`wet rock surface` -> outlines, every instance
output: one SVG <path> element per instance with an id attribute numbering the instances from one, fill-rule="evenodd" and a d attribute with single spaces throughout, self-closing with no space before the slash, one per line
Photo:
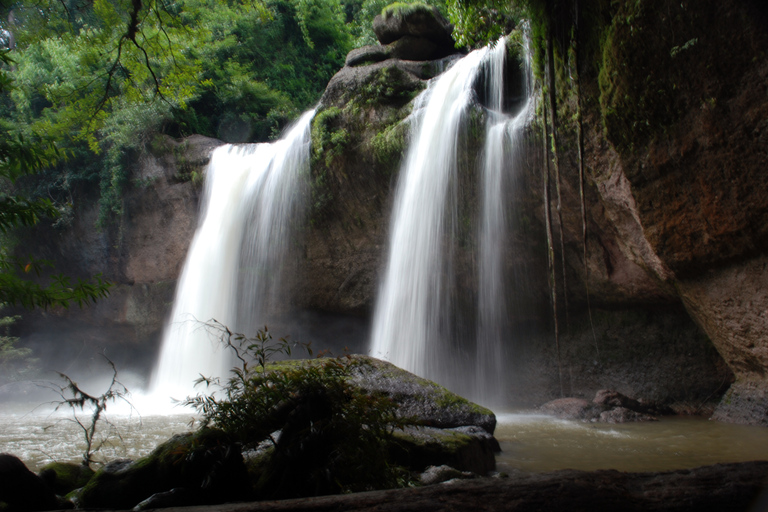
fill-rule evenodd
<path id="1" fill-rule="evenodd" d="M 553 510 L 604 512 L 626 511 L 631 512 L 709 512 L 763 510 L 767 504 L 768 462 L 749 462 L 733 464 L 721 464 L 693 469 L 658 473 L 625 473 L 609 470 L 591 472 L 568 470 L 532 475 L 512 475 L 508 478 L 485 478 L 459 481 L 417 488 L 271 502 L 218 505 L 215 510 L 223 512 L 280 511 L 310 512 L 331 511 L 424 512 L 477 510 L 526 512 Z M 205 511 L 214 509 L 209 507 L 195 507 L 184 509 L 167 509 L 181 511 Z"/>
<path id="2" fill-rule="evenodd" d="M 592 402 L 578 398 L 564 398 L 553 400 L 542 405 L 539 409 L 542 412 L 553 415 L 561 419 L 577 420 L 594 422 L 615 423 L 622 423 L 640 421 L 656 421 L 658 415 L 675 413 L 670 409 L 650 402 L 636 400 L 613 390 L 599 390 Z"/>
<path id="3" fill-rule="evenodd" d="M 487 435 L 492 435 L 496 425 L 496 417 L 492 411 L 469 401 L 441 386 L 399 368 L 388 362 L 364 356 L 356 356 L 372 364 L 361 366 L 359 372 L 355 377 L 355 384 L 370 393 L 382 393 L 397 404 L 399 417 L 404 418 L 415 425 L 442 428 L 451 428 L 473 426 L 481 427 Z"/>

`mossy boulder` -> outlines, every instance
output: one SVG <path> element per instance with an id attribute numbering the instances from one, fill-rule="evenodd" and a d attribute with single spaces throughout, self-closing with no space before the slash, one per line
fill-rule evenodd
<path id="1" fill-rule="evenodd" d="M 367 393 L 387 397 L 396 404 L 398 418 L 409 425 L 442 429 L 477 426 L 489 435 L 493 434 L 496 424 L 495 414 L 489 409 L 472 402 L 429 380 L 419 377 L 388 362 L 365 355 L 348 356 L 355 361 L 349 383 Z M 290 368 L 300 365 L 322 365 L 322 359 L 285 361 L 269 364 L 266 369 Z"/>
<path id="2" fill-rule="evenodd" d="M 400 3 L 394 3 L 384 9 L 381 14 L 375 17 L 373 25 L 374 32 L 381 44 L 388 44 L 407 36 L 411 36 L 426 39 L 441 47 L 448 49 L 453 49 L 454 43 L 451 35 L 453 28 L 449 21 L 435 8 L 421 3 L 404 4 Z"/>
<path id="3" fill-rule="evenodd" d="M 486 431 L 478 427 L 463 427 L 447 429 L 419 426 L 411 426 L 395 432 L 391 450 L 391 457 L 395 463 L 411 468 L 423 468 L 446 465 L 461 471 L 467 471 L 484 476 L 495 469 L 495 454 L 501 450 L 498 441 Z"/>
<path id="4" fill-rule="evenodd" d="M 493 434 L 496 424 L 496 417 L 492 411 L 468 400 L 431 381 L 421 378 L 390 363 L 366 356 L 355 356 L 364 359 L 370 364 L 360 366 L 356 378 L 356 384 L 372 393 L 381 393 L 391 398 L 398 405 L 398 415 L 415 425 L 434 427 L 443 429 L 470 426 L 478 426 L 489 434 Z"/>
<path id="5" fill-rule="evenodd" d="M 389 363 L 368 356 L 356 355 L 350 357 L 348 383 L 368 396 L 387 397 L 395 406 L 396 423 L 392 437 L 388 442 L 388 464 L 404 467 L 411 471 L 422 471 L 429 466 L 448 465 L 457 469 L 483 475 L 495 469 L 495 453 L 501 450 L 493 434 L 497 419 L 492 411 L 473 403 L 435 383 L 416 376 Z M 323 359 L 286 361 L 270 364 L 266 369 L 274 371 L 287 370 L 301 365 L 318 366 L 323 365 Z M 264 459 L 264 452 L 254 452 L 253 461 L 257 464 Z"/>
<path id="6" fill-rule="evenodd" d="M 121 460 L 113 461 L 98 471 L 76 497 L 81 508 L 100 508 L 123 509 L 131 508 L 155 494 L 180 488 L 195 493 L 199 503 L 211 503 L 246 499 L 249 495 L 245 466 L 239 446 L 233 443 L 225 433 L 214 429 L 203 429 L 197 432 L 177 435 L 156 448 L 151 454 L 135 461 Z"/>
<path id="7" fill-rule="evenodd" d="M 56 462 L 51 462 L 43 467 L 38 474 L 44 479 L 57 495 L 64 496 L 74 490 L 85 486 L 95 473 L 91 468 L 82 464 Z"/>

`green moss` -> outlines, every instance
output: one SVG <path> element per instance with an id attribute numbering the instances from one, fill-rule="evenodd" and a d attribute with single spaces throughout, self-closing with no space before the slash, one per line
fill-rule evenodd
<path id="1" fill-rule="evenodd" d="M 699 93 L 694 78 L 684 64 L 684 59 L 699 48 L 695 13 L 678 4 L 664 0 L 636 0 L 623 3 L 615 13 L 604 35 L 601 46 L 601 64 L 598 77 L 601 113 L 606 136 L 619 150 L 632 152 L 664 134 L 669 127 L 678 121 L 686 110 L 685 100 L 687 96 L 696 97 Z M 664 30 L 664 24 L 675 26 L 675 30 Z"/>
<path id="2" fill-rule="evenodd" d="M 192 489 L 212 490 L 237 484 L 237 476 L 226 472 L 232 467 L 232 462 L 227 460 L 232 444 L 228 435 L 219 430 L 205 428 L 194 433 L 178 434 L 159 446 L 148 455 L 117 471 L 101 468 L 77 495 L 81 506 L 88 508 L 111 508 L 128 509 L 155 493 L 169 490 L 176 487 L 186 487 Z M 221 468 L 228 465 L 226 470 Z"/>
<path id="3" fill-rule="evenodd" d="M 374 159 L 378 163 L 389 173 L 394 172 L 399 165 L 406 148 L 408 132 L 408 128 L 405 124 L 397 123 L 387 127 L 382 131 L 376 134 L 370 141 L 370 145 Z"/>
<path id="4" fill-rule="evenodd" d="M 311 133 L 312 147 L 312 158 L 314 163 L 322 161 L 326 167 L 331 167 L 334 163 L 334 161 L 341 158 L 344 153 L 346 148 L 350 141 L 350 136 L 346 129 L 340 126 L 341 116 L 341 110 L 336 107 L 331 107 L 318 113 L 313 120 Z"/>
<path id="5" fill-rule="evenodd" d="M 408 3 L 404 2 L 395 2 L 383 8 L 380 15 L 385 19 L 389 19 L 391 17 L 397 17 L 402 18 L 413 14 L 420 11 L 432 15 L 432 8 L 428 5 L 422 2 L 412 2 Z"/>
<path id="6" fill-rule="evenodd" d="M 391 104 L 402 106 L 414 99 L 424 88 L 425 84 L 411 80 L 403 70 L 395 66 L 388 66 L 381 69 L 378 73 L 372 74 L 359 90 L 354 100 L 368 107 L 386 104 Z"/>
<path id="7" fill-rule="evenodd" d="M 52 462 L 41 468 L 41 473 L 46 472 L 53 471 L 56 476 L 53 486 L 53 490 L 59 495 L 64 496 L 74 490 L 82 487 L 86 485 L 95 473 L 90 467 L 80 464 L 56 462 Z"/>

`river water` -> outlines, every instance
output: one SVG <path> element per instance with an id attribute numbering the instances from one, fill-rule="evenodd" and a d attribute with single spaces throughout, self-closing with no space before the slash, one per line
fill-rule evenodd
<path id="1" fill-rule="evenodd" d="M 758 460 L 768 460 L 768 428 L 730 424 L 711 421 L 698 417 L 666 417 L 657 422 L 642 422 L 611 425 L 560 420 L 547 416 L 529 413 L 503 413 L 497 415 L 498 423 L 495 435 L 500 442 L 502 453 L 497 456 L 497 469 L 501 472 L 543 472 L 564 469 L 592 470 L 609 469 L 631 472 L 659 471 L 690 468 L 718 463 Z"/>
<path id="2" fill-rule="evenodd" d="M 717 463 L 768 459 L 768 430 L 764 428 L 720 423 L 693 417 L 669 417 L 657 422 L 610 425 L 566 421 L 532 413 L 499 413 L 496 434 L 503 451 L 496 457 L 499 472 L 542 472 L 563 469 L 615 469 L 623 471 L 656 471 L 689 468 Z M 5 414 L 0 414 L 0 451 L 16 454 L 34 471 L 53 460 L 77 462 L 81 460 L 84 443 L 81 429 L 67 414 L 51 414 L 39 410 L 31 413 L 20 406 L 10 411 L 4 407 Z M 173 415 L 120 415 L 109 418 L 113 425 L 101 424 L 102 437 L 106 442 L 96 455 L 97 460 L 141 457 L 174 434 L 190 431 L 194 417 L 191 410 L 177 409 Z"/>

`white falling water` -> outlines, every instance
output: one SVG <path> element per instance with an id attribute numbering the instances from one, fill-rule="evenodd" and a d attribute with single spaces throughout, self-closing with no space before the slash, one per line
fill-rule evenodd
<path id="1" fill-rule="evenodd" d="M 471 53 L 457 62 L 428 87 L 415 108 L 421 110 L 400 175 L 393 211 L 387 266 L 379 293 L 373 320 L 371 353 L 426 378 L 441 381 L 456 368 L 446 368 L 441 353 L 441 339 L 446 333 L 444 317 L 449 288 L 446 278 L 450 269 L 450 260 L 443 246 L 446 236 L 451 237 L 452 223 L 446 216 L 446 206 L 452 195 L 452 186 L 457 164 L 457 138 L 466 110 L 475 95 L 472 88 L 476 74 L 487 53 L 487 48 Z"/>
<path id="2" fill-rule="evenodd" d="M 504 348 L 504 341 L 509 340 L 512 326 L 509 320 L 509 305 L 506 298 L 510 281 L 505 264 L 505 256 L 513 245 L 508 238 L 511 229 L 508 208 L 508 198 L 515 182 L 515 173 L 521 159 L 525 128 L 531 116 L 534 103 L 530 96 L 531 85 L 527 82 L 524 89 L 525 103 L 521 110 L 513 117 L 501 114 L 504 102 L 503 91 L 506 45 L 501 41 L 494 49 L 489 62 L 487 75 L 488 93 L 488 107 L 491 111 L 488 116 L 482 166 L 481 187 L 482 208 L 479 233 L 478 303 L 475 380 L 471 393 L 474 399 L 494 404 L 504 403 L 504 390 L 508 375 L 507 358 Z M 524 76 L 530 78 L 530 63 L 526 60 Z M 527 47 L 523 53 L 527 60 L 529 54 Z"/>
<path id="3" fill-rule="evenodd" d="M 504 204 L 508 188 L 505 173 L 509 171 L 508 142 L 519 134 L 528 116 L 528 106 L 513 120 L 502 114 L 504 62 L 507 41 L 503 39 L 493 47 L 472 52 L 431 83 L 414 109 L 419 111 L 410 146 L 402 167 L 393 208 L 387 267 L 381 285 L 373 320 L 371 354 L 485 402 L 490 389 L 498 389 L 505 368 L 502 347 L 507 333 L 503 262 L 507 224 L 504 218 Z M 456 235 L 457 211 L 458 151 L 463 123 L 470 107 L 478 107 L 474 87 L 483 71 L 488 83 L 494 84 L 487 93 L 488 118 L 484 168 L 481 179 L 481 213 L 478 256 L 477 337 L 474 353 L 466 353 L 466 339 L 455 343 L 453 295 L 473 292 L 457 288 L 451 277 L 453 239 Z"/>
<path id="4" fill-rule="evenodd" d="M 190 247 L 177 287 L 172 313 L 165 330 L 159 359 L 153 375 L 150 390 L 153 395 L 181 398 L 194 394 L 194 381 L 201 376 L 226 378 L 231 366 L 231 356 L 202 324 L 214 319 L 234 331 L 251 335 L 253 326 L 263 326 L 268 321 L 264 317 L 275 300 L 285 254 L 291 241 L 290 231 L 297 218 L 304 180 L 302 174 L 307 171 L 309 159 L 309 130 L 314 111 L 306 113 L 281 140 L 269 144 L 227 145 L 215 149 L 208 167 L 200 222 Z"/>

